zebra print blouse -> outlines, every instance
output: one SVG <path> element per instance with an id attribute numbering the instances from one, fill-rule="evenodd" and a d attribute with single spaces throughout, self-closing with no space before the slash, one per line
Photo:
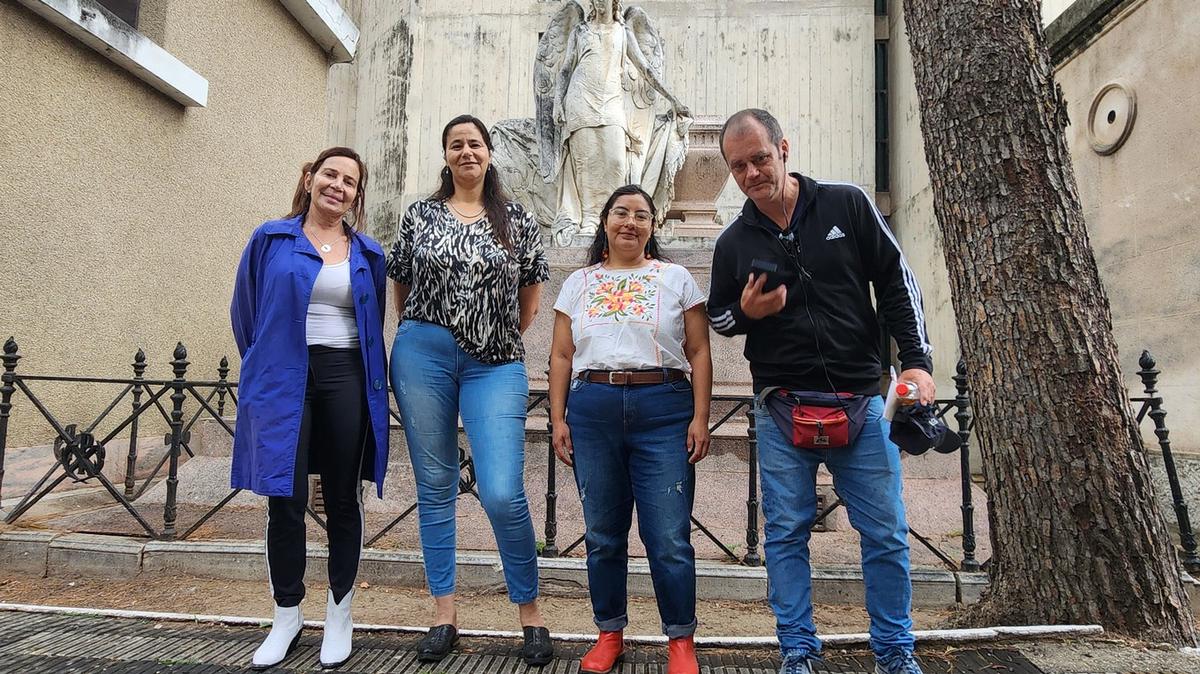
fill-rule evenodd
<path id="1" fill-rule="evenodd" d="M 450 330 L 459 346 L 468 354 L 484 363 L 497 364 L 524 360 L 524 347 L 519 330 L 518 289 L 546 281 L 550 275 L 538 225 L 533 216 L 516 202 L 507 203 L 512 232 L 513 251 L 507 251 L 496 239 L 486 216 L 475 223 L 465 224 L 452 214 L 444 201 L 425 199 L 412 204 L 403 218 L 387 260 L 387 273 L 393 280 L 411 287 L 401 320 L 413 319 L 442 325 Z"/>

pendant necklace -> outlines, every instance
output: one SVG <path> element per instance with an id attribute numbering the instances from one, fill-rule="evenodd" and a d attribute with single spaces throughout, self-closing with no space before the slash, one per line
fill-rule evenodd
<path id="1" fill-rule="evenodd" d="M 320 251 L 326 253 L 330 253 L 332 250 L 332 244 L 326 243 L 316 236 L 315 231 L 310 233 L 314 239 L 315 239 L 321 244 L 319 247 Z"/>

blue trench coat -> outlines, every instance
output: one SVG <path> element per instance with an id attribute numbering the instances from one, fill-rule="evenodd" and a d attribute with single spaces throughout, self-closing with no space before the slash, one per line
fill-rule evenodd
<path id="1" fill-rule="evenodd" d="M 231 487 L 249 489 L 263 496 L 291 496 L 297 448 L 308 370 L 308 352 L 305 329 L 307 311 L 314 283 L 324 262 L 302 231 L 302 215 L 287 219 L 266 222 L 255 230 L 243 254 L 237 272 L 231 308 L 232 329 L 242 359 L 231 477 Z M 381 498 L 388 459 L 388 403 L 386 359 L 382 332 L 385 309 L 385 256 L 379 244 L 363 234 L 353 235 L 350 247 L 351 289 L 356 302 L 356 319 L 365 371 L 366 393 L 372 432 L 367 434 L 363 478 L 374 482 Z"/>

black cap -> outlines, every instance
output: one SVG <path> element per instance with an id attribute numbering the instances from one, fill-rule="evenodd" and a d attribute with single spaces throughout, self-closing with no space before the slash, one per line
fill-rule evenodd
<path id="1" fill-rule="evenodd" d="M 920 455 L 931 449 L 941 453 L 952 453 L 961 446 L 961 439 L 957 433 L 951 431 L 937 415 L 935 407 L 919 403 L 910 406 L 898 407 L 893 416 L 889 437 L 901 450 L 914 455 Z"/>

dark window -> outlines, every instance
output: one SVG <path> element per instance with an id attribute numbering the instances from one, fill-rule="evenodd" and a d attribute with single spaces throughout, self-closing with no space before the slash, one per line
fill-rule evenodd
<path id="1" fill-rule="evenodd" d="M 140 0 L 97 0 L 98 4 L 105 8 L 115 15 L 130 26 L 136 28 L 137 26 Z"/>
<path id="2" fill-rule="evenodd" d="M 875 41 L 875 93 L 876 181 L 876 190 L 882 192 L 890 191 L 890 157 L 888 79 L 888 41 Z"/>

